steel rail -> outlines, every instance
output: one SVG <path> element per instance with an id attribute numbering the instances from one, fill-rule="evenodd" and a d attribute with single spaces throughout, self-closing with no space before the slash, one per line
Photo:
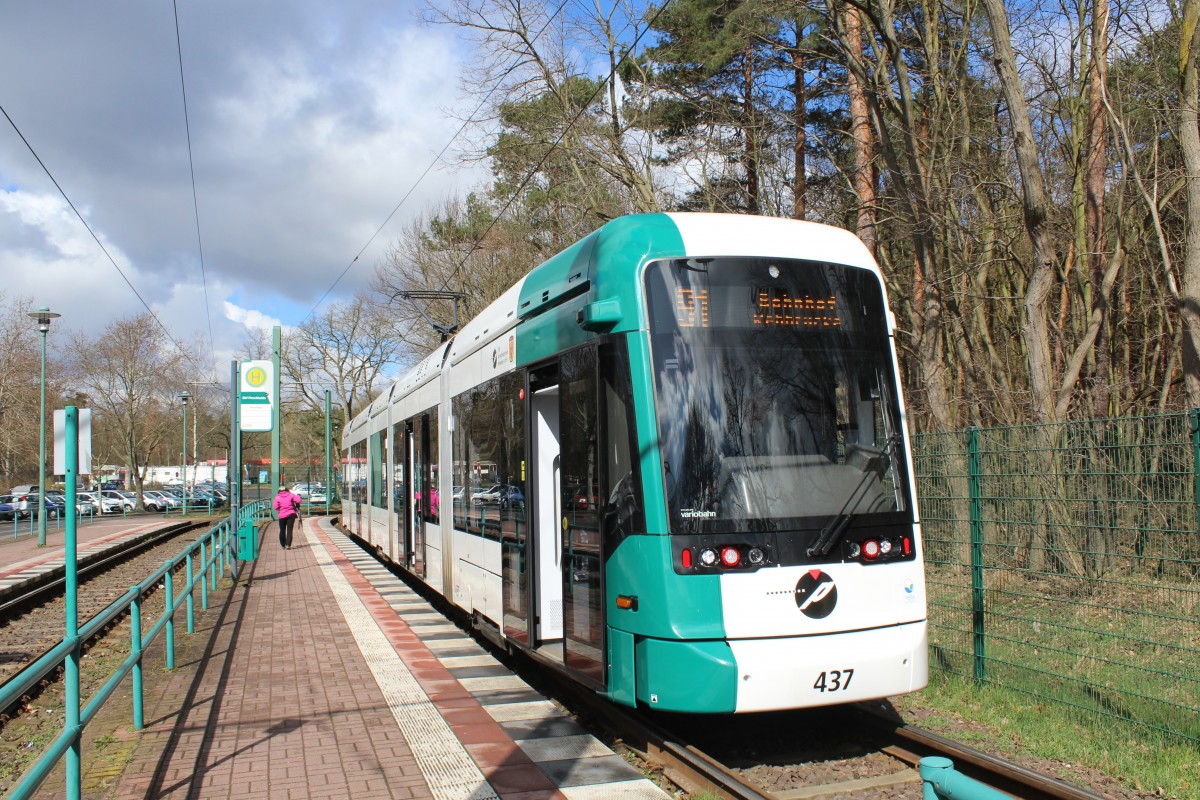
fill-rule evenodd
<path id="1" fill-rule="evenodd" d="M 176 523 L 168 527 L 149 532 L 125 545 L 94 554 L 79 561 L 79 578 L 83 578 L 102 572 L 107 568 L 137 555 L 167 539 L 206 526 L 206 521 Z M 31 579 L 27 583 L 31 588 L 16 597 L 0 602 L 0 622 L 6 621 L 13 609 L 32 603 L 55 592 L 65 586 L 65 566 L 60 566 Z"/>
<path id="2" fill-rule="evenodd" d="M 692 794 L 708 791 L 728 800 L 778 800 L 775 795 L 749 783 L 718 760 L 648 719 L 641 711 L 614 704 L 592 690 L 568 678 L 554 667 L 557 663 L 534 652 L 504 646 L 474 625 L 471 616 L 396 565 L 379 558 L 379 553 L 366 540 L 339 525 L 340 529 L 447 617 L 464 628 L 476 628 L 494 649 L 507 653 L 507 661 L 520 661 L 528 666 L 524 676 L 542 684 L 572 712 L 592 717 L 622 742 L 662 769 L 665 777 Z M 881 716 L 864 704 L 844 707 L 849 712 L 856 713 L 883 743 L 879 750 L 915 768 L 923 757 L 942 756 L 953 760 L 958 771 L 984 784 L 1025 800 L 1104 800 L 1099 795 L 933 733 Z"/>
<path id="3" fill-rule="evenodd" d="M 895 739 L 897 743 L 884 748 L 886 752 L 916 767 L 921 757 L 942 756 L 951 759 L 959 772 L 1003 791 L 1028 800 L 1101 800 L 1101 796 L 1076 786 L 1029 769 L 1018 764 L 928 731 L 882 716 L 867 707 L 857 706 L 853 709 L 862 716 L 866 724 Z"/>
<path id="4" fill-rule="evenodd" d="M 5 696 L 11 691 L 15 693 L 13 701 L 0 709 L 0 725 L 11 717 L 9 711 L 24 702 L 36 685 L 48 683 L 50 674 L 60 668 L 63 657 L 74 644 L 63 639 L 0 683 L 0 696 Z M 97 574 L 130 558 L 134 557 L 171 538 L 205 526 L 204 521 L 173 524 L 168 528 L 150 532 L 131 543 L 97 555 L 79 570 L 80 577 Z M 127 605 L 126 592 L 88 620 L 80 629 L 78 639 L 80 646 L 86 646 L 99 637 L 108 626 L 117 620 L 119 606 Z M 53 596 L 65 583 L 65 576 L 44 582 L 0 606 L 0 620 L 6 620 L 11 610 L 22 605 L 30 604 L 45 596 Z M 61 572 L 66 568 L 59 567 L 44 574 L 52 576 Z"/>

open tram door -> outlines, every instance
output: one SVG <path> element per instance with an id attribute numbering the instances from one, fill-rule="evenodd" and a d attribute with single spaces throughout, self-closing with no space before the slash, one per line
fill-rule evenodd
<path id="1" fill-rule="evenodd" d="M 556 366 L 532 372 L 529 381 L 532 469 L 532 559 L 534 566 L 532 607 L 537 621 L 535 647 L 550 656 L 553 642 L 561 640 L 561 647 L 554 646 L 566 667 L 581 680 L 601 689 L 606 686 L 604 586 L 599 490 L 601 479 L 599 461 L 597 357 L 595 346 L 584 346 L 563 355 Z"/>

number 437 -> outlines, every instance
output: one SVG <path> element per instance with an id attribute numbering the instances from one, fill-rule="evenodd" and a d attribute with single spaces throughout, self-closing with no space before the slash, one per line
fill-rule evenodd
<path id="1" fill-rule="evenodd" d="M 820 692 L 835 692 L 848 689 L 855 669 L 836 670 L 821 671 L 813 685 L 814 689 Z"/>

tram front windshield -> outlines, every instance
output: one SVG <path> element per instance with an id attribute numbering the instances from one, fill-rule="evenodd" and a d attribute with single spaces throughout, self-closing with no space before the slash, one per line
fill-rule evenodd
<path id="1" fill-rule="evenodd" d="M 818 529 L 832 518 L 848 516 L 855 526 L 911 521 L 898 401 L 880 282 L 869 270 L 821 262 L 752 258 L 662 260 L 649 265 L 645 276 L 664 483 L 673 533 L 719 533 Z"/>

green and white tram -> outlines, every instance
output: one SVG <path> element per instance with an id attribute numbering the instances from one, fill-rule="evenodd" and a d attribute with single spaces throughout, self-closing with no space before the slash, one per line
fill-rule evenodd
<path id="1" fill-rule="evenodd" d="M 463 609 L 492 637 L 549 663 L 618 703 L 685 712 L 726 713 L 825 705 L 893 695 L 921 688 L 927 681 L 927 629 L 921 541 L 890 315 L 879 269 L 857 237 L 836 228 L 785 219 L 710 214 L 650 214 L 619 218 L 539 266 L 358 415 L 344 434 L 348 489 L 342 520 L 351 531 Z"/>

